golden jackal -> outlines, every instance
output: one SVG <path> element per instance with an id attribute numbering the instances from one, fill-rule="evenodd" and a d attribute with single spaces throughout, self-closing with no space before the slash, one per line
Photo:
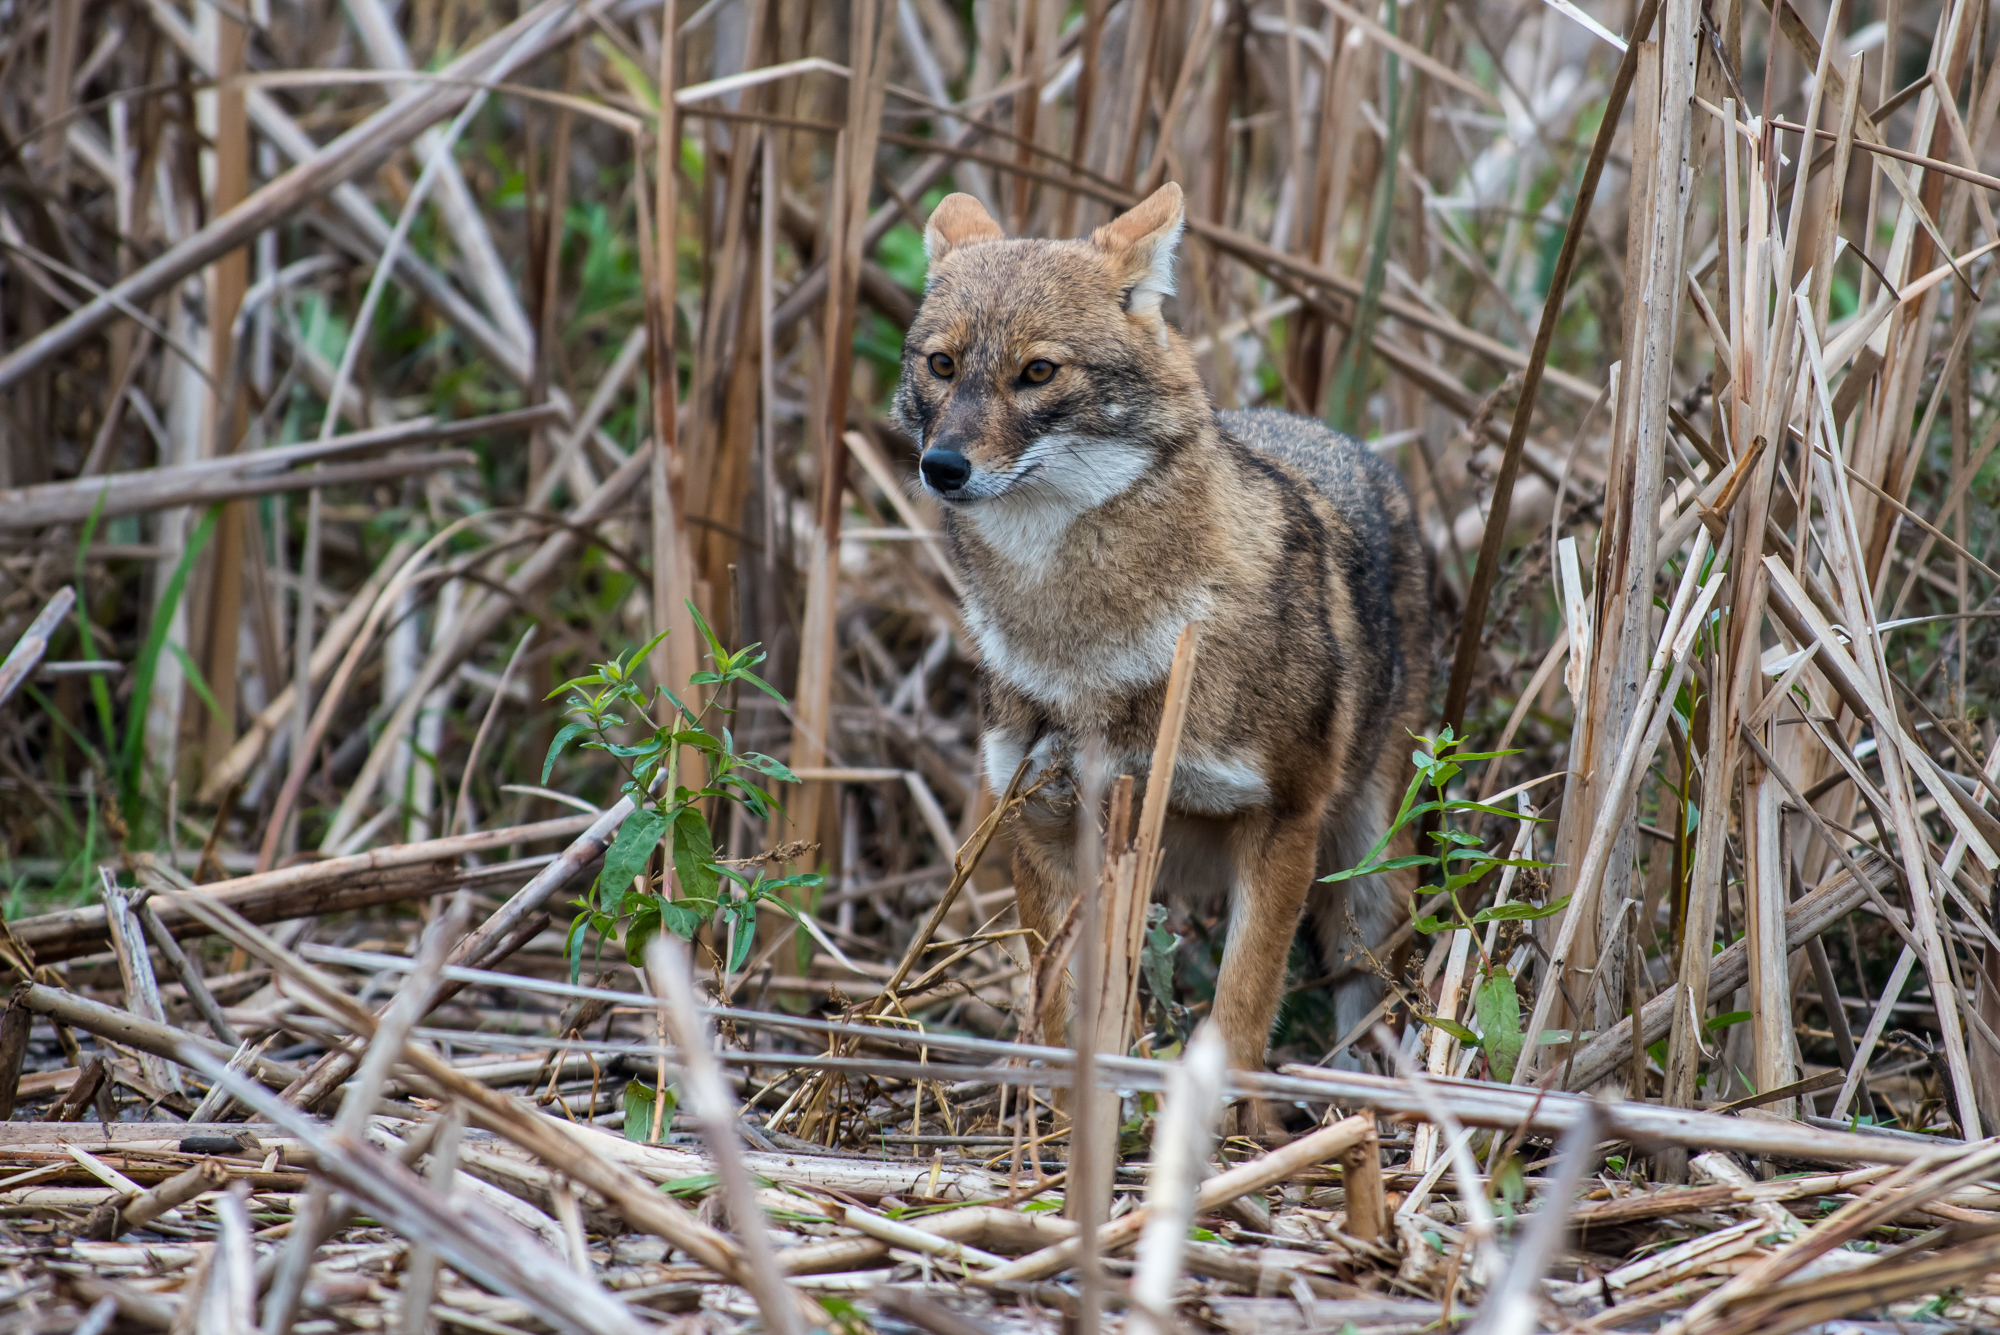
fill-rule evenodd
<path id="1" fill-rule="evenodd" d="M 1261 1070 L 1299 919 L 1308 914 L 1323 964 L 1349 974 L 1335 989 L 1336 1021 L 1345 1031 L 1376 1003 L 1380 982 L 1358 969 L 1351 928 L 1378 943 L 1403 911 L 1398 894 L 1378 879 L 1319 885 L 1315 875 L 1355 865 L 1392 818 L 1426 695 L 1431 648 L 1430 562 L 1409 498 L 1393 468 L 1353 441 L 1307 419 L 1273 411 L 1215 412 L 1186 342 L 1161 314 L 1184 216 L 1181 189 L 1172 183 L 1082 241 L 1008 240 L 978 202 L 962 193 L 944 198 L 927 224 L 927 292 L 905 343 L 897 412 L 922 449 L 919 465 L 966 583 L 965 623 L 977 641 L 990 697 L 983 758 L 989 782 L 1003 783 L 1027 753 L 1035 769 L 1080 758 L 1090 737 L 1102 738 L 1110 772 L 1145 776 L 1162 711 L 1165 679 L 1179 632 L 1192 619 L 1203 624 L 1188 716 L 1171 795 L 1163 883 L 1193 902 L 1229 895 L 1228 935 L 1214 1006 L 1234 1066 Z M 1036 800 L 1018 822 L 1014 866 L 1021 923 L 1047 940 L 1072 897 L 1077 839 L 1070 802 Z M 1066 996 L 1052 997 L 1046 1041 L 1062 1044 Z"/>

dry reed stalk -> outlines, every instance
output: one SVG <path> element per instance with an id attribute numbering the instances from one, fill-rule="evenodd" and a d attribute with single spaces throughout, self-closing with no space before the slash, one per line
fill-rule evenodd
<path id="1" fill-rule="evenodd" d="M 745 1258 L 750 1286 L 766 1322 L 781 1335 L 797 1335 L 804 1330 L 797 1298 L 777 1268 L 773 1249 L 750 1176 L 744 1166 L 733 1099 L 724 1088 L 711 1049 L 709 1033 L 698 1012 L 688 978 L 694 965 L 684 946 L 672 934 L 662 933 L 650 944 L 648 966 L 664 1019 L 672 1032 L 691 1108 L 698 1116 L 729 1205 L 730 1217 Z"/>
<path id="2" fill-rule="evenodd" d="M 254 235 L 352 176 L 380 153 L 400 145 L 464 104 L 471 93 L 447 84 L 427 85 L 399 98 L 316 153 L 313 158 L 257 191 L 168 252 L 81 306 L 63 321 L 0 359 L 0 389 L 11 385 L 47 360 L 61 354 L 89 334 L 194 271 L 237 248 Z M 478 79 L 509 55 L 516 61 L 556 45 L 578 20 L 566 0 L 547 0 L 452 63 L 447 71 L 457 78 Z"/>
<path id="3" fill-rule="evenodd" d="M 1340 1155 L 1375 1136 L 1372 1118 L 1355 1116 L 1318 1130 L 1262 1157 L 1234 1167 L 1201 1183 L 1195 1194 L 1192 1212 L 1197 1217 Z M 1071 1240 L 1040 1250 L 987 1274 L 986 1281 L 996 1284 L 1045 1278 L 1071 1266 L 1084 1248 L 1080 1240 Z M 1143 1206 L 1095 1229 L 1095 1242 L 1099 1254 L 1108 1254 L 1138 1241 L 1151 1214 Z"/>
<path id="4" fill-rule="evenodd" d="M 462 879 L 479 879 L 499 868 L 481 868 L 457 873 L 451 866 L 463 857 L 505 848 L 511 844 L 590 833 L 591 817 L 567 818 L 404 845 L 212 883 L 202 889 L 252 920 L 343 909 L 438 893 Z M 106 913 L 102 907 L 81 907 L 14 921 L 10 931 L 42 961 L 58 961 L 89 952 L 110 937 Z M 205 930 L 169 897 L 158 900 L 155 911 L 174 936 L 185 938 Z M 174 875 L 161 859 L 139 858 L 141 877 L 156 876 L 171 883 Z M 608 833 L 588 852 L 572 849 L 586 864 L 600 854 Z M 508 922 L 519 922 L 519 911 Z"/>
<path id="5" fill-rule="evenodd" d="M 439 1276 L 439 1256 L 435 1249 L 421 1242 L 411 1247 L 399 1293 L 399 1335 L 426 1335 L 434 1329 L 430 1309 Z M 443 1125 L 433 1141 L 427 1178 L 449 1207 L 456 1186 L 464 1120 L 462 1111 L 454 1104 L 439 1114 Z"/>
<path id="6" fill-rule="evenodd" d="M 423 257 L 404 250 L 394 256 L 395 273 L 518 384 L 528 377 L 526 329 L 524 322 L 518 333 L 502 331 Z M 305 163 L 317 154 L 319 146 L 309 133 L 263 88 L 252 84 L 244 89 L 245 109 L 263 140 L 295 163 Z M 362 240 L 363 259 L 379 256 L 389 238 L 391 226 L 364 192 L 350 181 L 334 186 L 326 196 Z M 213 77 L 216 69 L 210 53 L 183 16 L 167 4 L 148 3 L 148 16 L 153 24 L 203 76 Z M 454 227 L 454 237 L 464 254 L 478 264 L 478 232 Z M 362 10 L 361 29 L 372 50 L 376 38 Z M 446 168 L 444 199 L 452 209 L 451 167 Z M 511 292 L 511 283 L 494 283 L 501 292 Z M 497 301 L 513 305 L 502 295 Z M 489 291 L 484 282 L 477 290 Z"/>
<path id="7" fill-rule="evenodd" d="M 1136 1246 L 1137 1266 L 1132 1284 L 1133 1322 L 1141 1329 L 1164 1335 L 1173 1328 L 1169 1319 L 1200 1180 L 1205 1171 L 1219 1111 L 1226 1052 L 1220 1032 L 1212 1023 L 1204 1023 L 1189 1041 L 1182 1058 L 1170 1074 L 1165 1109 L 1156 1128 L 1152 1166 L 1147 1182 L 1146 1202 L 1149 1218 Z"/>
<path id="8" fill-rule="evenodd" d="M 1074 1080 L 1066 1094 L 1052 1091 L 1053 1112 L 1068 1115 L 1067 1185 L 1062 1206 L 1065 1218 L 1077 1225 L 1075 1260 L 1081 1296 L 1081 1335 L 1097 1335 L 1105 1284 L 1098 1228 L 1108 1218 L 1116 1169 L 1120 1096 L 1101 1088 L 1097 1072 L 1107 1011 L 1116 1011 L 1116 1002 L 1107 1004 L 1108 976 L 1130 962 L 1117 959 L 1107 900 L 1129 900 L 1132 866 L 1127 862 L 1125 894 L 1118 885 L 1120 866 L 1125 861 L 1131 832 L 1133 776 L 1122 774 L 1108 782 L 1105 737 L 1087 736 L 1076 759 L 1075 800 L 1075 1008 L 1068 1027 L 1074 1049 Z M 1065 1010 L 1060 1001 L 1063 978 L 1058 969 L 1049 979 L 1046 1027 L 1051 1019 L 1060 1034 Z"/>
<path id="9" fill-rule="evenodd" d="M 692 1218 L 674 1202 L 655 1193 L 557 1124 L 468 1078 L 420 1044 L 404 1042 L 400 1057 L 411 1077 L 465 1103 L 468 1119 L 510 1140 L 578 1183 L 602 1194 L 638 1226 L 655 1233 L 739 1284 L 747 1278 L 734 1243 Z M 378 1021 L 323 972 L 306 963 L 262 931 L 195 891 L 183 895 L 191 910 L 232 941 L 301 985 L 302 999 L 315 1012 L 346 1027 L 361 1038 L 373 1037 Z"/>
<path id="10" fill-rule="evenodd" d="M 819 477 L 814 522 L 808 539 L 806 603 L 800 631 L 799 692 L 794 699 L 793 760 L 805 766 L 824 765 L 835 649 L 838 541 L 846 482 L 846 436 L 853 369 L 853 343 L 868 197 L 889 74 L 889 52 L 895 29 L 887 20 L 885 0 L 856 0 L 846 124 L 837 142 L 834 204 L 829 213 L 827 247 L 829 283 L 823 337 L 828 359 L 814 426 Z M 797 801 L 794 825 L 803 839 L 818 842 L 823 818 L 823 788 L 810 784 Z"/>
<path id="11" fill-rule="evenodd" d="M 1621 834 L 1636 776 L 1649 766 L 1663 735 L 1670 710 L 1657 706 L 1665 676 L 1664 698 L 1671 700 L 1685 675 L 1694 637 L 1722 583 L 1720 574 L 1709 579 L 1696 595 L 1696 580 L 1706 546 L 1706 534 L 1697 539 L 1695 558 L 1689 561 L 1644 680 L 1633 702 L 1633 712 L 1607 778 L 1598 787 L 1599 799 L 1588 844 L 1571 889 L 1571 898 L 1547 954 L 1547 965 L 1524 1033 L 1538 1036 L 1554 1009 L 1581 928 L 1596 920 L 1602 878 Z M 1526 1053 L 1515 1070 L 1514 1083 L 1526 1083 L 1539 1064 Z"/>
<path id="12" fill-rule="evenodd" d="M 125 892 L 119 888 L 108 868 L 100 869 L 101 890 L 107 926 L 122 982 L 126 1009 L 141 1018 L 163 1026 L 167 1018 L 143 929 Z M 179 1094 L 185 1092 L 177 1071 L 154 1054 L 144 1053 L 139 1058 L 141 1072 L 153 1086 Z"/>
<path id="13" fill-rule="evenodd" d="M 0 705 L 4 703 L 33 673 L 46 653 L 53 634 L 74 605 L 76 597 L 74 589 L 65 585 L 43 605 L 20 638 L 11 646 L 4 660 L 0 660 Z"/>
<path id="14" fill-rule="evenodd" d="M 1145 793 L 1135 822 L 1131 809 L 1131 776 L 1121 776 L 1112 784 L 1111 813 L 1105 828 L 1097 913 L 1086 904 L 1080 948 L 1096 950 L 1093 963 L 1078 972 L 1080 993 L 1095 980 L 1095 997 L 1078 996 L 1077 1039 L 1080 1051 L 1121 1055 L 1130 1051 L 1138 1036 L 1138 985 L 1152 891 L 1160 872 L 1166 811 L 1191 694 L 1200 623 L 1191 622 L 1181 630 L 1167 676 L 1161 722 L 1147 774 Z M 1079 1110 L 1073 1136 L 1094 1136 L 1092 1167 L 1103 1176 L 1097 1188 L 1107 1204 L 1121 1112 L 1117 1100 L 1099 1100 L 1093 1125 L 1085 1125 Z M 1083 1169 L 1072 1170 L 1073 1182 Z"/>
<path id="15" fill-rule="evenodd" d="M 338 846 L 358 823 L 360 807 L 371 798 L 394 751 L 393 743 L 411 727 L 430 690 L 471 653 L 518 605 L 527 605 L 554 576 L 559 564 L 578 547 L 580 530 L 586 531 L 628 500 L 628 490 L 648 466 L 651 451 L 642 447 L 603 480 L 597 490 L 566 517 L 569 524 L 552 532 L 523 564 L 508 576 L 500 592 L 476 596 L 462 612 L 445 644 L 434 645 L 416 678 L 402 698 L 331 821 L 322 847 Z M 300 762 L 309 756 L 309 749 L 302 747 L 286 782 L 294 791 L 305 775 Z M 332 714 L 329 707 L 315 714 L 315 725 Z"/>
<path id="16" fill-rule="evenodd" d="M 349 433 L 318 442 L 260 450 L 250 457 L 231 455 L 173 467 L 146 469 L 0 492 L 0 527 L 27 528 L 82 521 L 95 512 L 101 519 L 185 505 L 201 504 L 232 495 L 253 495 L 350 477 L 363 480 L 400 476 L 399 471 L 439 466 L 438 460 L 465 461 L 470 457 L 457 452 L 397 456 L 374 464 L 374 472 L 270 474 L 300 464 L 321 464 L 350 456 L 448 441 L 528 427 L 550 420 L 552 409 L 542 407 L 443 423 L 427 416 L 381 429 Z"/>
<path id="17" fill-rule="evenodd" d="M 597 1285 L 581 1280 L 562 1260 L 505 1217 L 467 1201 L 449 1207 L 433 1189 L 393 1159 L 345 1134 L 331 1134 L 284 1102 L 257 1091 L 200 1053 L 188 1054 L 214 1078 L 235 1084 L 234 1092 L 314 1150 L 318 1172 L 363 1203 L 370 1213 L 400 1234 L 432 1246 L 454 1269 L 476 1277 L 481 1285 L 514 1298 L 556 1330 L 571 1332 L 639 1332 L 645 1329 L 623 1304 Z"/>
<path id="18" fill-rule="evenodd" d="M 1540 1325 L 1535 1299 L 1536 1292 L 1561 1248 L 1570 1208 L 1582 1181 L 1595 1165 L 1598 1126 L 1594 1117 L 1588 1113 L 1567 1131 L 1555 1149 L 1560 1167 L 1549 1184 L 1531 1226 L 1503 1276 L 1489 1290 L 1474 1330 L 1480 1335 L 1527 1335 Z"/>

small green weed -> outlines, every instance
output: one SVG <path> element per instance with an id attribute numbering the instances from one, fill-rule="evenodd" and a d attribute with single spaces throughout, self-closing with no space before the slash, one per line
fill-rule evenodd
<path id="1" fill-rule="evenodd" d="M 1478 1032 L 1444 1015 L 1418 1015 L 1419 1019 L 1449 1033 L 1468 1046 L 1484 1046 L 1495 1079 L 1510 1080 L 1523 1044 L 1519 996 L 1510 973 L 1487 956 L 1475 928 L 1491 922 L 1533 920 L 1560 912 L 1568 901 L 1567 896 L 1544 905 L 1516 902 L 1490 906 L 1468 914 L 1459 897 L 1504 867 L 1541 868 L 1548 865 L 1532 859 L 1514 859 L 1486 849 L 1479 837 L 1459 827 L 1469 816 L 1491 815 L 1514 821 L 1532 818 L 1488 804 L 1450 796 L 1448 787 L 1468 763 L 1490 761 L 1516 752 L 1463 752 L 1465 741 L 1448 726 L 1434 738 L 1418 736 L 1419 747 L 1411 755 L 1416 769 L 1393 821 L 1358 866 L 1321 878 L 1328 883 L 1403 868 L 1421 868 L 1427 883 L 1420 886 L 1410 908 L 1415 929 L 1426 934 L 1458 930 L 1473 932 L 1472 943 L 1480 952 L 1479 978 L 1472 997 Z M 1427 833 L 1436 851 L 1384 857 L 1396 835 L 1434 815 L 1437 821 Z M 1421 899 L 1442 893 L 1449 907 L 1445 915 L 1421 915 Z M 1433 796 L 1419 801 L 1427 786 Z"/>
<path id="2" fill-rule="evenodd" d="M 580 749 L 600 751 L 614 759 L 627 775 L 620 788 L 638 807 L 620 828 L 589 895 L 574 901 L 579 910 L 566 939 L 573 981 L 580 976 L 586 935 L 594 930 L 600 942 L 621 939 L 629 961 L 639 966 L 647 945 L 663 928 L 690 942 L 701 926 L 715 920 L 729 943 L 725 971 L 742 968 L 754 943 L 757 911 L 764 904 L 796 917 L 782 890 L 817 887 L 823 879 L 815 873 L 771 879 L 747 875 L 718 860 L 705 804 L 736 802 L 763 819 L 783 810 L 761 783 L 799 781 L 784 764 L 762 753 L 737 751 L 732 734 L 718 719 L 732 712 L 720 702 L 729 687 L 745 683 L 783 702 L 783 697 L 752 670 L 766 657 L 757 643 L 733 652 L 726 650 L 700 613 L 689 605 L 715 668 L 692 675 L 689 686 L 709 689 L 711 699 L 697 710 L 663 684 L 648 692 L 637 673 L 665 634 L 558 687 L 548 698 L 569 692 L 563 712 L 573 717 L 554 736 L 541 774 L 544 785 L 564 748 L 581 737 Z M 686 755 L 699 755 L 707 778 L 694 789 L 675 781 Z M 623 709 L 644 732 L 629 745 L 613 735 L 629 724 Z M 653 872 L 654 854 L 665 843 L 668 865 Z M 648 708 L 664 708 L 665 721 L 657 721 Z"/>

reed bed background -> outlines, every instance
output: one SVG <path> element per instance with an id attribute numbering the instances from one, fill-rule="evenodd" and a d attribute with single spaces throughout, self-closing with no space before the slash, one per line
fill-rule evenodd
<path id="1" fill-rule="evenodd" d="M 20 1329 L 628 1329 L 871 1324 L 946 1334 L 1047 1319 L 1232 1329 L 1618 1328 L 1781 1331 L 1886 1308 L 1908 1327 L 1993 1324 L 2000 1081 L 2000 752 L 1994 749 L 1996 335 L 1982 300 L 2000 245 L 1990 9 L 1961 0 L 1367 0 L 539 0 L 516 11 L 464 0 L 8 0 L 0 17 L 0 848 L 13 1002 L 0 1029 L 3 1126 L 0 1245 Z M 1018 1045 L 1042 993 L 1010 920 L 1006 776 L 979 772 L 977 670 L 930 505 L 886 408 L 923 280 L 922 220 L 946 190 L 974 193 L 1012 235 L 1079 236 L 1169 179 L 1189 200 L 1172 320 L 1192 339 L 1215 404 L 1321 416 L 1401 464 L 1438 560 L 1434 723 L 1498 755 L 1451 777 L 1449 829 L 1519 863 L 1466 888 L 1480 930 L 1402 931 L 1379 951 L 1383 1027 L 1331 1033 L 1318 962 L 1298 954 L 1269 1073 L 1227 1073 L 1193 1036 L 1211 994 L 1223 923 L 1143 910 L 1152 874 L 1144 815 L 1107 832 L 1104 912 L 1086 915 L 1076 960 L 1116 1013 L 1072 1052 Z M 628 810 L 614 758 L 566 749 L 559 685 L 610 659 L 684 694 L 731 746 L 788 764 L 785 811 L 708 801 L 715 858 L 763 888 L 723 893 L 686 953 L 647 960 L 628 919 L 570 921 Z M 1235 1167 L 1200 1184 L 1220 1098 L 1251 1093 L 1287 1107 L 1294 1147 L 1219 1146 Z M 694 678 L 752 642 L 773 692 Z M 658 892 L 686 898 L 687 868 L 662 860 Z"/>

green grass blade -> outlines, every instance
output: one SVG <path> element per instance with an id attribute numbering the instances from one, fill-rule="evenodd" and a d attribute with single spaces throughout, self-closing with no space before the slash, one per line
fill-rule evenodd
<path id="1" fill-rule="evenodd" d="M 160 598 L 139 655 L 134 664 L 134 686 L 119 757 L 120 802 L 128 825 L 136 829 L 139 791 L 143 763 L 142 748 L 147 710 L 160 659 L 189 575 L 214 530 L 221 512 L 220 504 L 209 507 L 189 541 Z"/>

